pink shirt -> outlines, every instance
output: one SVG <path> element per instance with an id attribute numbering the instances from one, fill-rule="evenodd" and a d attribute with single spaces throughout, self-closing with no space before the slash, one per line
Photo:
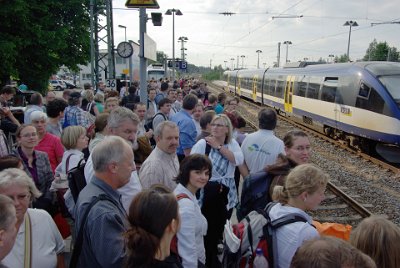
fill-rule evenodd
<path id="1" fill-rule="evenodd" d="M 42 140 L 39 143 L 34 149 L 40 151 L 47 153 L 51 166 L 52 171 L 54 172 L 56 168 L 61 161 L 64 152 L 64 148 L 60 140 L 60 138 L 52 134 L 48 133 L 46 133 Z M 57 156 L 61 160 L 57 161 Z"/>

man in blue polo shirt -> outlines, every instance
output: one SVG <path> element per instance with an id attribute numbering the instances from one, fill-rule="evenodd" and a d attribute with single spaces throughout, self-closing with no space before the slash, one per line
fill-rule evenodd
<path id="1" fill-rule="evenodd" d="M 177 124 L 179 128 L 179 145 L 177 149 L 177 155 L 180 162 L 187 156 L 190 155 L 191 149 L 196 142 L 196 138 L 197 134 L 196 127 L 192 117 L 192 114 L 198 102 L 198 97 L 192 94 L 189 94 L 184 97 L 181 111 L 172 116 L 171 120 Z"/>

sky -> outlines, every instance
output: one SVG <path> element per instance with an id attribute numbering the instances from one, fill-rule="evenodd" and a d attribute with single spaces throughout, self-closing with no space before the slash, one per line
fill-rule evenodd
<path id="1" fill-rule="evenodd" d="M 347 21 L 356 21 L 359 27 L 352 27 L 350 43 L 350 60 L 360 59 L 365 55 L 369 44 L 375 39 L 379 42 L 386 42 L 392 47 L 400 48 L 400 24 L 382 24 L 371 26 L 371 23 L 380 23 L 394 21 L 400 21 L 400 5 L 398 1 L 388 0 L 256 0 L 250 1 L 242 0 L 158 0 L 159 9 L 147 9 L 148 17 L 152 11 L 163 13 L 162 27 L 155 27 L 150 20 L 147 24 L 147 34 L 157 43 L 157 51 L 162 51 L 172 58 L 172 28 L 173 20 L 172 16 L 164 15 L 167 9 L 179 9 L 184 15 L 175 17 L 175 57 L 181 57 L 181 44 L 177 40 L 181 36 L 189 38 L 185 44 L 187 61 L 198 66 L 216 66 L 220 65 L 224 68 L 237 67 L 237 60 L 239 56 L 239 67 L 250 68 L 256 68 L 259 55 L 260 67 L 271 66 L 277 61 L 278 43 L 281 42 L 281 54 L 280 61 L 281 65 L 285 62 L 287 46 L 282 43 L 287 40 L 293 42 L 288 47 L 288 60 L 292 62 L 307 59 L 311 61 L 321 59 L 329 60 L 329 55 L 339 56 L 347 53 L 350 26 L 342 26 Z M 135 9 L 126 9 L 124 0 L 113 0 L 114 40 L 115 46 L 124 39 L 124 29 L 117 27 L 121 25 L 127 26 L 127 39 L 139 41 L 139 11 Z M 231 12 L 236 14 L 229 16 L 219 14 L 223 12 Z M 260 49 L 262 53 L 255 53 Z"/>

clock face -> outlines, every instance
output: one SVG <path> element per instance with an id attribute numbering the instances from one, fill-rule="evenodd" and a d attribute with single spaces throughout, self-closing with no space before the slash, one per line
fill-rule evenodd
<path id="1" fill-rule="evenodd" d="M 131 56 L 133 53 L 133 49 L 132 45 L 128 42 L 122 42 L 118 44 L 117 48 L 117 52 L 119 56 L 123 58 L 127 58 Z"/>

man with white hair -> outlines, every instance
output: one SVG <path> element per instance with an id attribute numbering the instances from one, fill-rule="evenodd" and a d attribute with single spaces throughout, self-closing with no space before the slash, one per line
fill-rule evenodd
<path id="1" fill-rule="evenodd" d="M 132 146 L 135 140 L 139 122 L 138 116 L 128 109 L 124 107 L 117 107 L 116 109 L 112 110 L 109 116 L 107 125 L 109 130 L 109 136 L 118 136 L 122 138 L 126 141 Z M 142 188 L 137 172 L 135 165 L 134 168 L 131 172 L 130 181 L 126 184 L 117 190 L 121 196 L 121 201 L 126 211 L 128 211 L 131 202 L 133 198 L 136 194 L 142 190 Z M 92 159 L 92 155 L 91 153 L 85 166 L 85 177 L 88 184 L 94 176 L 94 172 Z"/>
<path id="2" fill-rule="evenodd" d="M 31 124 L 36 128 L 39 142 L 34 149 L 40 151 L 47 153 L 51 166 L 53 173 L 58 165 L 60 164 L 64 153 L 64 148 L 59 137 L 56 136 L 47 132 L 47 116 L 44 112 L 40 111 L 35 111 L 31 113 L 30 118 Z"/>
<path id="3" fill-rule="evenodd" d="M 78 235 L 75 244 L 74 251 L 81 249 L 76 264 L 73 257 L 71 267 L 122 267 L 125 255 L 124 239 L 122 234 L 126 232 L 128 228 L 127 216 L 121 200 L 121 194 L 117 191 L 127 185 L 130 181 L 131 173 L 135 171 L 134 157 L 131 146 L 127 141 L 120 137 L 116 136 L 108 136 L 96 145 L 91 155 L 92 165 L 94 172 L 93 176 L 88 184 L 80 193 L 73 213 L 75 220 L 75 229 Z M 81 233 L 82 240 L 79 239 Z M 74 252 L 73 256 L 78 253 Z"/>

